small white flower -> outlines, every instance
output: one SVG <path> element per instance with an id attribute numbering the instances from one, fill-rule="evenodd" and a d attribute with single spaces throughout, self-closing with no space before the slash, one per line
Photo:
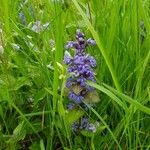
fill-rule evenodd
<path id="1" fill-rule="evenodd" d="M 88 130 L 94 133 L 96 132 L 96 128 L 94 124 L 90 123 L 88 127 Z"/>
<path id="2" fill-rule="evenodd" d="M 42 30 L 42 26 L 41 21 L 36 21 L 32 27 L 31 30 L 37 33 L 40 33 Z"/>
<path id="3" fill-rule="evenodd" d="M 49 25 L 49 23 L 48 22 L 44 24 L 41 23 L 41 21 L 38 21 L 34 22 L 34 23 L 31 29 L 31 30 L 37 33 L 39 33 L 46 29 Z"/>

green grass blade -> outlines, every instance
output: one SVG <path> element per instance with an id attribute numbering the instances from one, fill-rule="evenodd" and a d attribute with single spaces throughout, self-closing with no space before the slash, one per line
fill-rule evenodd
<path id="1" fill-rule="evenodd" d="M 98 34 L 97 33 L 92 25 L 86 15 L 81 8 L 76 0 L 72 0 L 75 6 L 80 13 L 86 25 L 90 31 L 94 38 L 97 44 L 102 55 L 103 56 L 108 67 L 110 72 L 115 85 L 118 90 L 121 91 L 121 88 L 117 78 L 115 74 L 115 72 L 111 63 L 107 55 L 106 51 L 103 46 Z"/>

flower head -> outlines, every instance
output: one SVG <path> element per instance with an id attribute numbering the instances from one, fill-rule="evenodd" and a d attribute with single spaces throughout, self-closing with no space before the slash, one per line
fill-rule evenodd
<path id="1" fill-rule="evenodd" d="M 89 80 L 95 82 L 95 74 L 93 68 L 97 67 L 96 66 L 96 61 L 94 57 L 86 53 L 86 48 L 90 45 L 94 45 L 96 44 L 95 40 L 94 40 L 90 38 L 87 41 L 84 34 L 83 32 L 82 32 L 78 29 L 76 32 L 76 41 L 68 41 L 68 42 L 65 47 L 67 49 L 74 49 L 75 51 L 74 55 L 73 56 L 67 51 L 65 51 L 64 58 L 64 62 L 67 66 L 68 64 L 68 73 L 69 73 L 73 74 L 67 79 L 66 86 L 68 88 L 69 92 L 68 96 L 69 98 L 69 103 L 66 107 L 70 110 L 74 108 L 76 104 L 77 105 L 80 105 L 83 109 L 87 110 L 88 108 L 87 106 L 86 108 L 84 101 L 86 98 L 89 92 L 96 90 L 92 87 L 86 84 L 86 81 Z M 80 123 L 78 122 L 73 123 L 72 126 L 73 131 L 76 131 L 80 129 L 86 129 L 86 130 L 94 132 L 96 129 L 95 129 L 93 124 L 90 124 L 90 123 L 87 117 L 82 117 Z"/>
<path id="2" fill-rule="evenodd" d="M 96 66 L 96 61 L 94 57 L 86 53 L 86 49 L 88 45 L 95 45 L 95 41 L 94 40 L 90 38 L 87 41 L 84 34 L 84 33 L 77 29 L 76 34 L 76 41 L 69 41 L 65 47 L 67 49 L 73 48 L 75 50 L 75 54 L 73 56 L 67 51 L 65 51 L 64 58 L 64 62 L 67 66 L 68 64 L 68 73 L 73 73 L 73 75 L 67 79 L 66 86 L 70 91 L 69 93 L 69 97 L 70 101 L 72 101 L 77 104 L 81 104 L 85 98 L 87 92 L 92 89 L 93 90 L 95 90 L 91 87 L 86 85 L 86 81 L 89 80 L 96 82 L 95 81 L 94 76 L 95 78 L 95 74 L 93 70 Z M 77 94 L 75 91 L 75 88 L 81 89 L 80 90 Z"/>
<path id="3" fill-rule="evenodd" d="M 65 65 L 66 64 L 70 64 L 71 63 L 72 57 L 69 52 L 65 51 L 64 58 Z"/>

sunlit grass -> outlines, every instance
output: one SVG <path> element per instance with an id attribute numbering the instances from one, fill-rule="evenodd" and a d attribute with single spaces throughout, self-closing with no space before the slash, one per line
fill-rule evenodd
<path id="1" fill-rule="evenodd" d="M 102 0 L 66 0 L 62 1 L 43 0 L 39 1 L 33 0 L 24 1 L 14 0 L 0 0 L 0 97 L 0 149 L 3 150 L 28 150 L 53 150 L 57 149 L 72 150 L 83 150 L 126 149 L 131 150 L 135 149 L 148 150 L 150 147 L 150 107 L 150 78 L 149 74 L 150 64 L 150 18 L 149 14 L 150 8 L 150 4 L 148 0 L 116 0 L 112 1 Z M 70 124 L 87 112 L 81 109 L 70 113 L 65 106 L 68 101 L 67 92 L 64 86 L 66 78 L 60 78 L 60 75 L 67 75 L 61 69 L 58 64 L 62 65 L 62 69 L 66 69 L 67 66 L 63 63 L 64 48 L 67 41 L 74 40 L 75 32 L 79 27 L 87 37 L 91 36 L 96 40 L 97 46 L 86 49 L 97 60 L 97 68 L 95 69 L 96 77 L 96 83 L 86 83 L 96 88 L 100 98 L 100 102 L 96 104 L 95 108 L 90 107 L 90 113 L 88 115 L 91 120 L 98 121 L 101 128 L 95 133 L 89 134 L 82 132 L 75 135 L 71 130 Z M 40 22 L 38 29 L 34 25 Z M 54 41 L 54 47 L 49 43 Z"/>

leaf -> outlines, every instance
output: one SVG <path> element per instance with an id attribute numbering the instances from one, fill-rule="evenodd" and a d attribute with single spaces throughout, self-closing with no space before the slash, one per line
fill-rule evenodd
<path id="1" fill-rule="evenodd" d="M 19 111 L 21 110 L 13 103 L 11 104 L 12 106 L 20 115 L 30 128 L 37 136 L 38 138 L 39 136 L 39 135 L 34 127 L 25 116 L 22 112 L 23 111 Z"/>
<path id="2" fill-rule="evenodd" d="M 45 150 L 43 139 L 41 139 L 40 142 L 40 146 L 41 150 Z"/>
<path id="3" fill-rule="evenodd" d="M 143 112 L 145 112 L 145 113 L 150 115 L 150 108 L 147 107 L 143 105 L 136 100 L 120 92 L 109 86 L 105 84 L 103 85 L 106 86 L 109 90 L 113 92 L 124 100 L 131 104 L 137 109 L 138 109 Z"/>
<path id="4" fill-rule="evenodd" d="M 72 150 L 66 147 L 64 147 L 64 150 Z"/>
<path id="5" fill-rule="evenodd" d="M 33 131 L 30 127 L 26 127 L 28 128 L 26 129 L 28 134 L 32 134 L 36 132 L 37 133 L 41 131 L 42 130 L 41 126 L 41 122 L 38 120 L 33 121 L 31 122 L 33 127 L 34 127 L 35 131 Z"/>
<path id="6" fill-rule="evenodd" d="M 1 105 L 0 106 L 0 116 L 3 118 L 4 113 L 3 115 L 3 109 Z"/>
<path id="7" fill-rule="evenodd" d="M 14 140 L 12 141 L 16 142 L 24 139 L 26 135 L 25 122 L 23 121 L 20 123 L 19 124 L 14 130 L 13 133 L 13 138 L 10 140 Z"/>
<path id="8" fill-rule="evenodd" d="M 32 85 L 28 78 L 26 77 L 21 77 L 16 80 L 16 84 L 13 86 L 15 87 L 11 87 L 14 89 L 11 90 L 17 90 L 24 86 L 25 85 L 31 86 Z"/>
<path id="9" fill-rule="evenodd" d="M 74 109 L 70 111 L 69 110 L 65 117 L 66 118 L 66 122 L 70 124 L 70 125 L 76 121 L 85 114 L 84 113 L 82 110 Z"/>
<path id="10" fill-rule="evenodd" d="M 39 143 L 38 142 L 34 142 L 29 148 L 29 150 L 41 150 L 40 147 Z"/>
<path id="11" fill-rule="evenodd" d="M 58 111 L 60 115 L 61 116 L 65 116 L 65 111 L 62 101 L 58 101 L 58 105 L 57 103 L 58 107 Z"/>
<path id="12" fill-rule="evenodd" d="M 116 75 L 113 67 L 109 57 L 107 53 L 105 52 L 107 52 L 104 47 L 102 41 L 101 41 L 99 36 L 97 32 L 95 30 L 88 18 L 87 16 L 80 6 L 78 1 L 74 0 L 71 1 L 75 4 L 74 5 L 79 12 L 83 19 L 86 25 L 90 31 L 93 36 L 102 55 L 103 56 L 106 63 L 110 72 L 115 85 L 118 90 L 121 91 L 121 89 L 120 85 L 118 81 L 118 79 Z"/>
<path id="13" fill-rule="evenodd" d="M 35 100 L 36 105 L 40 100 L 43 100 L 46 95 L 46 92 L 44 88 L 42 89 L 36 93 L 35 98 L 34 97 Z"/>
<path id="14" fill-rule="evenodd" d="M 113 100 L 120 106 L 124 109 L 128 109 L 126 107 L 126 104 L 123 103 L 117 96 L 107 89 L 102 86 L 99 85 L 89 81 L 87 81 L 87 84 L 95 88 L 100 91 L 101 91 L 107 95 Z"/>

